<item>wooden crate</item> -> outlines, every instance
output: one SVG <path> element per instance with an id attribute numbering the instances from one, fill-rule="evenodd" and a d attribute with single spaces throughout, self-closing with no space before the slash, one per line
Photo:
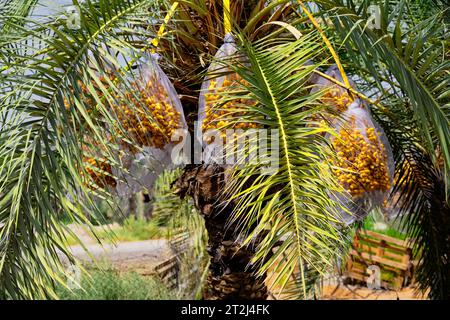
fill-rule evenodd
<path id="1" fill-rule="evenodd" d="M 177 287 L 178 285 L 178 261 L 176 256 L 172 256 L 172 257 L 161 263 L 154 268 L 154 273 L 167 283 L 169 287 L 173 289 Z"/>
<path id="2" fill-rule="evenodd" d="M 412 258 L 412 251 L 407 241 L 401 240 L 371 231 L 363 230 L 355 235 L 347 264 L 347 276 L 352 279 L 362 281 L 367 281 L 368 277 L 367 268 L 372 265 L 379 266 L 382 275 L 381 280 L 382 287 L 393 289 L 400 289 L 411 280 L 413 267 Z"/>
<path id="3" fill-rule="evenodd" d="M 172 250 L 177 254 L 181 254 L 188 250 L 189 248 L 189 242 L 191 238 L 189 233 L 187 232 L 183 232 L 185 233 L 178 234 L 169 240 L 169 244 Z"/>

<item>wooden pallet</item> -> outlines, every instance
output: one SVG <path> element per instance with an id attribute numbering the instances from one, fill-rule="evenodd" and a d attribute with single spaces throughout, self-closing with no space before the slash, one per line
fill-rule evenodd
<path id="1" fill-rule="evenodd" d="M 374 265 L 379 267 L 381 271 L 381 283 L 382 287 L 393 289 L 400 289 L 410 281 L 412 276 L 412 251 L 407 241 L 404 241 L 371 231 L 363 230 L 355 235 L 347 264 L 347 276 L 352 279 L 366 282 L 369 277 L 367 270 L 368 267 Z"/>
<path id="2" fill-rule="evenodd" d="M 176 288 L 178 285 L 178 263 L 177 256 L 172 256 L 172 257 L 163 262 L 155 267 L 154 269 L 154 273 L 167 283 L 170 288 Z"/>
<path id="3" fill-rule="evenodd" d="M 189 233 L 185 232 L 176 235 L 169 240 L 169 244 L 171 248 L 175 254 L 171 257 L 158 265 L 154 269 L 154 274 L 158 276 L 167 283 L 170 288 L 176 288 L 178 285 L 178 278 L 180 269 L 179 262 L 179 255 L 188 250 L 189 246 L 188 244 L 190 237 Z"/>
<path id="4" fill-rule="evenodd" d="M 189 245 L 190 235 L 187 231 L 183 233 L 179 234 L 170 239 L 169 242 L 170 246 L 174 252 L 178 254 L 184 252 L 189 249 Z"/>

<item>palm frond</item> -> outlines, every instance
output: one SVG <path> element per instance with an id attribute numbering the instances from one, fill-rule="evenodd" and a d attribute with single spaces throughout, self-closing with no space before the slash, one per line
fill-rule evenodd
<path id="1" fill-rule="evenodd" d="M 12 30 L 12 23 L 19 23 L 23 24 L 24 20 L 23 19 L 24 17 L 28 17 L 33 7 L 37 4 L 38 0 L 28 0 L 24 1 L 12 0 L 2 0 L 0 3 L 0 14 L 5 17 L 9 17 L 7 19 L 3 19 L 0 25 L 0 29 L 1 31 L 0 35 L 7 33 Z"/>
<path id="2" fill-rule="evenodd" d="M 209 258 L 206 251 L 207 235 L 203 219 L 195 208 L 195 206 L 187 200 L 181 200 L 178 196 L 173 193 L 172 185 L 181 175 L 182 169 L 165 170 L 155 183 L 153 198 L 154 198 L 152 219 L 157 219 L 157 221 L 164 221 L 169 227 L 169 242 L 174 243 L 173 248 L 177 257 L 179 266 L 178 277 L 178 296 L 183 299 L 195 299 L 201 297 L 203 287 L 208 269 Z M 184 239 L 180 245 L 178 238 Z"/>
<path id="3" fill-rule="evenodd" d="M 273 283 L 291 298 L 311 298 L 314 285 L 318 277 L 331 268 L 336 257 L 341 253 L 339 249 L 345 247 L 345 233 L 339 222 L 338 204 L 331 200 L 330 193 L 342 191 L 329 170 L 332 153 L 324 137 L 330 128 L 320 126 L 313 120 L 315 115 L 325 112 L 325 107 L 318 104 L 319 94 L 310 94 L 308 83 L 313 71 L 319 65 L 308 63 L 313 60 L 319 60 L 323 53 L 318 35 L 313 33 L 297 40 L 266 38 L 253 44 L 241 37 L 241 52 L 246 63 L 230 65 L 248 84 L 245 99 L 257 101 L 256 106 L 247 108 L 248 114 L 231 122 L 253 121 L 269 131 L 267 136 L 259 136 L 257 141 L 274 150 L 279 142 L 279 168 L 269 174 L 261 174 L 263 163 L 243 162 L 255 150 L 247 150 L 232 175 L 229 189 L 230 199 L 235 202 L 232 220 L 240 222 L 240 232 L 245 239 L 244 243 L 250 246 L 257 237 L 259 244 L 253 263 L 259 266 L 258 271 L 263 274 L 270 270 L 274 276 Z M 279 133 L 279 139 L 271 140 L 270 131 Z M 237 98 L 231 94 L 230 99 Z"/>
<path id="4" fill-rule="evenodd" d="M 162 13 L 161 3 L 153 0 L 114 1 L 86 1 L 81 8 L 80 28 L 70 29 L 64 20 L 51 18 L 44 24 L 26 18 L 25 25 L 9 19 L 9 24 L 16 29 L 13 41 L 2 39 L 0 48 L 8 47 L 8 60 L 1 56 L 0 93 L 0 196 L 0 293 L 3 298 L 39 298 L 54 296 L 54 281 L 65 283 L 61 275 L 65 269 L 60 260 L 61 254 L 73 259 L 66 245 L 66 237 L 61 219 L 68 218 L 74 222 L 89 223 L 85 215 L 99 213 L 95 199 L 100 198 L 112 202 L 111 191 L 106 184 L 100 183 L 85 171 L 85 156 L 98 159 L 119 171 L 124 169 L 119 142 L 129 138 L 112 106 L 125 103 L 134 108 L 132 102 L 124 98 L 124 92 L 133 92 L 130 84 L 135 78 L 128 65 L 142 55 L 141 50 L 153 36 L 150 19 L 157 19 Z M 117 80 L 110 80 L 111 73 Z"/>
<path id="5" fill-rule="evenodd" d="M 425 148 L 421 147 L 420 133 L 411 117 L 408 102 L 391 95 L 387 94 L 382 98 L 383 104 L 389 104 L 391 112 L 387 115 L 377 111 L 376 115 L 380 123 L 385 129 L 386 134 L 391 142 L 396 164 L 395 186 L 392 191 L 391 199 L 398 214 L 397 219 L 405 232 L 411 240 L 414 247 L 415 258 L 419 261 L 415 273 L 421 292 L 428 292 L 430 299 L 444 299 L 448 297 L 448 284 L 450 280 L 448 270 L 449 261 L 447 257 L 449 253 L 448 238 L 450 234 L 449 223 L 450 212 L 447 197 L 449 190 L 446 182 L 442 165 L 435 164 Z M 402 124 L 397 126 L 392 126 L 391 123 Z"/>

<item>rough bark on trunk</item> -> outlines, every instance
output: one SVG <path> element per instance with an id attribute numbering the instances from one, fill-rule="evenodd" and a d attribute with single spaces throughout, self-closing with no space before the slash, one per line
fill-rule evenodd
<path id="1" fill-rule="evenodd" d="M 204 219 L 209 238 L 207 250 L 210 256 L 210 264 L 207 282 L 202 298 L 209 300 L 219 299 L 224 300 L 234 299 L 245 300 L 260 300 L 267 299 L 268 294 L 264 276 L 256 278 L 254 268 L 250 263 L 254 255 L 254 249 L 257 245 L 242 247 L 238 241 L 235 226 L 230 224 L 231 204 L 224 202 L 225 177 L 223 168 L 216 165 L 209 165 L 199 166 L 191 165 L 186 167 L 182 176 L 174 184 L 174 190 L 180 197 L 191 196 Z"/>

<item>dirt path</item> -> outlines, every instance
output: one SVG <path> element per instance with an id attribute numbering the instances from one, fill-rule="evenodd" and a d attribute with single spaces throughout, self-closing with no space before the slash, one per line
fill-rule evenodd
<path id="1" fill-rule="evenodd" d="M 134 271 L 143 275 L 148 275 L 152 273 L 155 266 L 167 259 L 171 256 L 171 251 L 169 246 L 167 240 L 146 240 L 148 241 L 131 242 L 127 242 L 115 244 L 105 244 L 101 245 L 97 244 L 87 244 L 86 248 L 88 252 L 81 246 L 73 246 L 69 249 L 77 259 L 88 265 L 109 266 L 111 265 L 120 271 Z M 63 261 L 68 262 L 63 257 Z"/>

